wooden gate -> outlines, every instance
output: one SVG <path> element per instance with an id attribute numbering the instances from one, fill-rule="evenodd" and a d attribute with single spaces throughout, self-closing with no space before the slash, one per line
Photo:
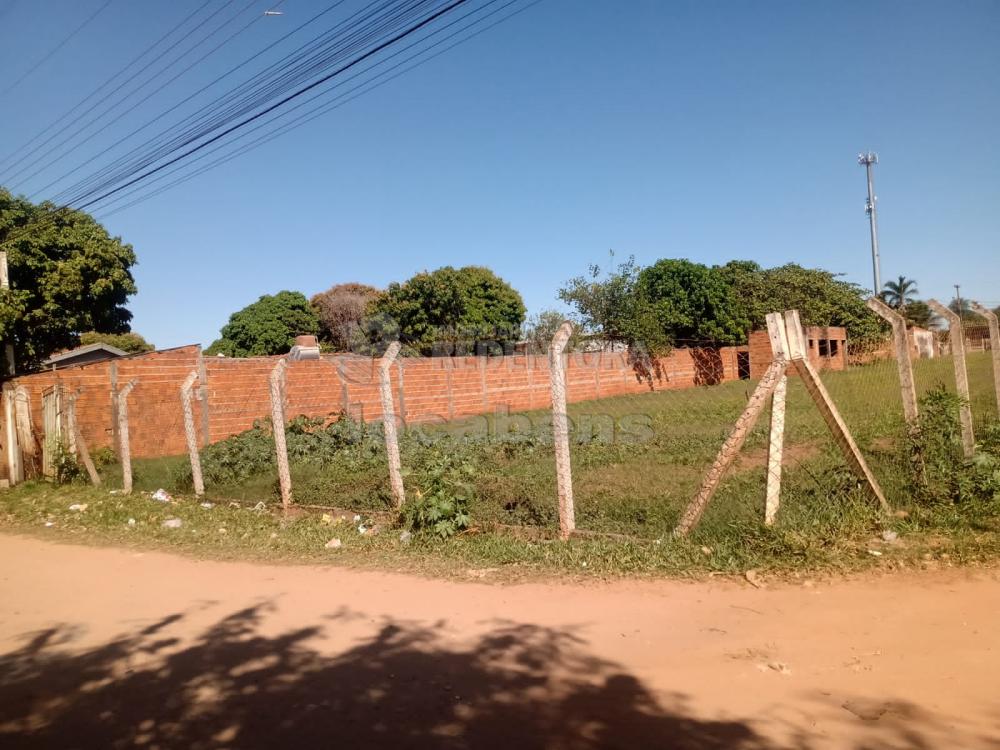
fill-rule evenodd
<path id="1" fill-rule="evenodd" d="M 51 389 L 44 392 L 42 396 L 43 431 L 42 472 L 44 477 L 53 477 L 55 473 L 55 461 L 62 444 L 62 398 L 61 387 L 57 385 Z"/>

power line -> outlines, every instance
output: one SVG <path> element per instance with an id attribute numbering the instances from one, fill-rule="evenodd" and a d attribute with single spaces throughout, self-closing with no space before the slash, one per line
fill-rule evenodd
<path id="1" fill-rule="evenodd" d="M 110 99 L 132 81 L 162 59 L 162 55 L 147 63 L 135 73 L 109 92 L 102 101 L 96 102 L 78 116 L 74 121 L 66 125 L 37 147 L 35 151 L 42 149 L 66 131 L 72 131 L 67 136 L 53 146 L 49 152 L 42 152 L 39 156 L 5 178 L 9 181 L 13 180 L 42 161 L 54 151 L 77 138 L 95 123 L 98 122 L 116 109 L 133 95 L 171 66 L 179 57 L 169 63 L 122 97 L 113 101 L 114 102 L 82 125 L 79 120 L 90 113 L 104 102 Z M 199 25 L 205 24 L 236 0 L 226 0 Z M 164 54 L 169 53 L 188 38 L 185 36 L 173 43 Z M 196 42 L 188 52 L 218 31 L 218 27 L 207 36 Z M 42 171 L 52 165 L 59 157 L 45 163 L 36 173 Z M 232 17 L 223 23 L 223 27 L 232 20 Z M 17 161 L 21 163 L 28 156 Z M 205 2 L 206 7 L 211 2 Z M 18 166 L 14 164 L 11 168 Z"/>
<path id="2" fill-rule="evenodd" d="M 251 124 L 276 112 L 280 113 L 243 133 L 248 134 L 265 126 L 271 126 L 288 113 L 328 93 L 331 89 L 310 96 L 299 104 L 283 112 L 278 111 L 287 103 L 312 91 L 346 71 L 359 65 L 395 43 L 420 31 L 439 18 L 465 4 L 467 0 L 457 0 L 415 22 L 407 28 L 376 44 L 345 64 L 272 104 L 169 160 L 98 195 L 95 191 L 90 191 L 81 198 L 80 208 L 89 208 L 129 188 L 129 192 L 111 201 L 110 206 L 124 198 L 128 199 L 140 191 L 143 186 L 147 187 L 163 178 L 149 179 L 167 168 L 174 167 L 164 178 L 186 166 L 185 160 L 209 146 L 218 143 L 214 148 L 189 160 L 188 164 L 192 164 L 225 146 L 231 145 L 246 135 L 242 134 L 227 142 L 225 138 Z M 119 206 L 110 213 L 115 213 L 150 198 L 219 164 L 241 155 L 246 152 L 362 95 L 443 53 L 536 4 L 542 0 L 537 0 L 456 41 L 432 55 L 427 54 L 430 50 L 459 35 L 515 4 L 518 0 L 509 0 L 504 5 L 461 27 L 441 39 L 394 64 L 335 97 L 333 101 L 324 101 L 309 109 L 294 119 L 264 133 L 252 142 L 201 167 L 193 174 L 184 175 L 150 193 L 136 197 L 123 206 Z M 366 73 L 374 70 L 387 61 L 441 33 L 446 29 L 484 9 L 469 12 L 387 57 L 365 68 L 360 72 L 335 85 L 334 89 Z M 6 245 L 47 223 L 55 221 L 72 203 L 54 210 L 13 236 L 8 236 L 0 245 Z M 370 33 L 354 35 L 356 44 L 367 43 L 372 38 Z M 384 23 L 374 28 L 391 31 L 392 25 L 387 23 L 392 17 L 382 19 Z M 418 2 L 407 7 L 410 12 L 420 8 L 423 3 Z M 259 84 L 256 91 L 250 89 L 248 94 L 253 100 L 253 95 L 261 93 Z M 312 65 L 318 65 L 330 57 L 312 60 Z M 272 75 L 270 93 L 274 94 Z M 227 122 L 216 123 L 216 129 Z M 488 6 L 499 0 L 490 0 Z M 283 69 L 282 75 L 287 75 L 288 71 Z M 400 71 L 389 76 L 395 69 Z"/>
<path id="3" fill-rule="evenodd" d="M 228 127 L 215 135 L 163 163 L 144 172 L 120 185 L 82 203 L 76 207 L 83 209 L 151 176 L 201 150 L 290 102 L 332 79 L 337 75 L 366 60 L 391 45 L 423 28 L 445 14 L 464 4 L 469 0 L 454 0 L 449 4 L 358 56 L 353 60 L 294 92 L 283 97 L 276 102 Z"/>
<path id="4" fill-rule="evenodd" d="M 201 12 L 213 0 L 204 0 L 203 4 L 192 14 L 186 13 L 180 22 L 169 30 L 155 42 L 145 49 L 122 68 L 114 74 L 49 125 L 37 133 L 28 141 L 0 161 L 0 165 L 5 164 L 61 123 L 78 109 L 89 101 L 107 86 L 159 46 L 163 42 L 186 24 L 191 17 Z"/>
<path id="5" fill-rule="evenodd" d="M 262 92 L 274 91 L 275 82 L 284 83 L 286 92 L 296 83 L 306 79 L 301 75 L 289 82 L 287 71 L 295 67 L 294 60 L 302 61 L 336 38 L 339 31 L 350 26 L 352 20 L 367 21 L 391 4 L 391 0 L 378 0 L 316 36 L 292 52 L 212 102 L 203 106 L 177 123 L 162 130 L 145 143 L 134 148 L 95 174 L 64 190 L 57 201 L 69 203 L 79 200 L 80 192 L 113 182 L 112 175 L 117 179 L 145 168 L 173 150 L 195 141 L 227 118 L 251 111 L 264 97 Z M 232 70 L 239 68 L 261 54 L 259 53 Z M 326 11 L 340 4 L 339 0 Z"/>
<path id="6" fill-rule="evenodd" d="M 115 0 L 106 0 L 96 11 L 89 16 L 67 36 L 52 49 L 0 93 L 0 96 L 4 96 L 10 92 L 42 66 L 55 55 L 78 34 L 103 12 Z"/>
<path id="7" fill-rule="evenodd" d="M 269 131 L 238 148 L 213 160 L 191 172 L 181 176 L 158 188 L 101 214 L 101 220 L 148 200 L 288 133 L 380 87 L 468 41 L 540 3 L 543 0 L 533 0 L 520 8 L 429 55 L 427 52 L 481 23 L 487 18 L 503 11 L 522 0 L 509 0 L 505 4 L 419 51 L 334 98 L 311 108 L 297 117 Z M 274 123 L 299 108 L 330 92 L 309 99 L 275 118 L 252 128 L 229 143 L 220 145 L 161 175 L 113 200 L 104 206 L 105 210 L 122 200 L 142 192 L 147 187 L 182 171 L 187 167 Z M 464 15 L 461 21 L 482 9 Z M 406 64 L 419 57 L 424 57 L 411 65 Z M 377 66 L 380 62 L 359 74 L 365 73 Z M 411 49 L 416 43 L 405 48 Z M 344 83 L 357 77 L 348 78 Z"/>
<path id="8" fill-rule="evenodd" d="M 171 77 L 157 89 L 152 91 L 133 105 L 133 109 L 137 108 L 196 66 L 219 50 L 264 17 L 256 14 L 252 19 Z M 78 171 L 101 156 L 121 145 L 126 140 L 147 126 L 142 126 L 123 138 L 118 139 L 113 143 L 94 156 L 88 159 L 67 173 L 35 191 L 30 197 L 34 198 Z M 76 146 L 75 149 L 103 133 L 111 125 L 106 125 Z M 269 6 L 275 8 L 281 6 L 286 0 L 279 0 Z M 188 100 L 197 94 L 193 94 L 183 101 Z M 257 0 L 250 0 L 252 5 Z M 173 106 L 167 113 L 174 110 Z"/>

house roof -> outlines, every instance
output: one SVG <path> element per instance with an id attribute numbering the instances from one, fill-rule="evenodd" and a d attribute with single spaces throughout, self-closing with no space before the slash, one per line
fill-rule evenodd
<path id="1" fill-rule="evenodd" d="M 107 353 L 112 357 L 120 357 L 127 356 L 127 352 L 102 342 L 98 342 L 93 344 L 82 346 L 56 354 L 43 361 L 42 365 L 51 365 L 70 360 L 97 351 L 103 351 Z"/>

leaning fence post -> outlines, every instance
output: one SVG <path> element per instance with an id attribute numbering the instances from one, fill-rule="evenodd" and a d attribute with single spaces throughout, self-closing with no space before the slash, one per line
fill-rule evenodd
<path id="1" fill-rule="evenodd" d="M 832 434 L 846 461 L 857 477 L 865 483 L 870 493 L 879 504 L 883 512 L 889 513 L 891 509 L 876 478 L 869 467 L 835 404 L 808 358 L 803 330 L 797 309 L 784 312 L 790 357 L 803 383 Z"/>
<path id="2" fill-rule="evenodd" d="M 133 482 L 130 449 L 128 410 L 127 398 L 137 383 L 137 379 L 132 379 L 117 392 L 116 396 L 120 459 L 122 467 L 123 485 L 123 494 L 131 494 Z"/>
<path id="3" fill-rule="evenodd" d="M 269 386 L 271 405 L 271 418 L 282 504 L 284 509 L 288 509 L 292 501 L 291 481 L 287 453 L 284 401 L 285 391 L 286 360 L 281 358 L 272 370 L 269 379 Z"/>
<path id="4" fill-rule="evenodd" d="M 552 409 L 552 420 L 558 494 L 560 533 L 561 539 L 568 539 L 575 529 L 575 512 L 573 494 L 569 445 L 569 432 L 566 399 L 566 379 L 563 353 L 573 329 L 572 324 L 568 321 L 564 321 L 553 337 L 549 350 L 549 357 Z"/>
<path id="5" fill-rule="evenodd" d="M 66 409 L 68 430 L 75 444 L 77 452 L 87 472 L 92 485 L 100 487 L 101 479 L 92 460 L 85 440 L 80 429 L 76 416 L 76 403 L 80 391 L 68 395 Z"/>
<path id="6" fill-rule="evenodd" d="M 782 479 L 782 466 L 787 386 L 787 376 L 784 372 L 777 383 L 772 396 L 771 417 L 768 457 L 768 468 L 766 484 L 765 525 L 773 525 L 780 502 L 780 491 Z M 784 323 L 780 313 L 771 313 L 766 316 L 767 326 L 773 357 L 787 360 L 788 347 Z"/>
<path id="7" fill-rule="evenodd" d="M 182 405 L 186 440 L 192 472 L 193 485 L 196 497 L 201 497 L 204 493 L 204 486 L 192 405 L 192 388 L 199 375 L 198 370 L 192 370 L 183 382 L 180 391 L 180 396 Z"/>
<path id="8" fill-rule="evenodd" d="M 960 408 L 960 416 L 963 450 L 966 457 L 971 457 L 974 452 L 975 441 L 965 356 L 964 333 L 960 316 L 947 307 L 932 299 L 926 302 L 932 310 L 948 320 L 949 326 L 949 342 L 952 354 L 956 383 L 957 392 L 962 402 Z"/>
<path id="9" fill-rule="evenodd" d="M 679 537 L 686 536 L 698 522 L 709 502 L 714 495 L 726 471 L 734 461 L 752 428 L 757 421 L 768 399 L 774 392 L 787 367 L 787 362 L 779 357 L 774 359 L 754 390 L 745 408 L 705 476 L 698 493 L 685 510 L 673 534 Z"/>
<path id="10" fill-rule="evenodd" d="M 991 347 L 992 364 L 995 392 L 997 401 L 998 415 L 1000 417 L 1000 325 L 998 325 L 998 317 L 995 313 L 976 302 L 972 302 L 971 307 L 977 314 L 986 319 L 989 328 Z"/>
<path id="11" fill-rule="evenodd" d="M 867 300 L 866 304 L 872 311 L 891 324 L 893 332 L 893 341 L 900 385 L 904 417 L 906 421 L 911 427 L 916 424 L 918 417 L 918 407 L 905 319 L 901 314 L 891 308 L 875 296 Z"/>
<path id="12" fill-rule="evenodd" d="M 397 509 L 402 508 L 405 501 L 405 493 L 402 477 L 400 456 L 396 426 L 396 417 L 394 408 L 390 374 L 390 369 L 400 351 L 400 344 L 397 340 L 389 344 L 381 360 L 378 369 L 380 385 L 380 393 L 383 417 L 383 429 L 386 447 L 391 489 Z"/>

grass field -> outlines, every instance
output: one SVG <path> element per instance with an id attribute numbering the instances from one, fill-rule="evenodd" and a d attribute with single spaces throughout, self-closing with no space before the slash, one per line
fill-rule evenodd
<path id="1" fill-rule="evenodd" d="M 881 519 L 842 461 L 800 381 L 790 378 L 786 427 L 786 465 L 781 509 L 774 529 L 762 525 L 768 419 L 765 412 L 690 541 L 671 540 L 669 533 L 753 389 L 748 381 L 571 404 L 573 477 L 578 528 L 598 535 L 565 545 L 547 541 L 557 527 L 554 462 L 546 413 L 476 418 L 435 427 L 407 429 L 401 442 L 408 498 L 427 492 L 435 464 L 458 461 L 470 469 L 472 532 L 444 541 L 418 539 L 418 543 L 399 545 L 397 532 L 367 538 L 345 526 L 343 560 L 364 548 L 360 558 L 396 560 L 404 567 L 420 557 L 423 566 L 448 566 L 457 558 L 471 564 L 518 563 L 588 572 L 725 570 L 866 565 L 896 558 L 922 559 L 927 549 L 951 548 L 955 559 L 990 560 L 998 548 L 997 507 L 915 507 L 911 495 L 913 472 L 903 444 L 904 430 L 894 363 L 884 361 L 839 372 L 823 372 L 823 378 L 894 508 L 908 510 L 909 518 Z M 375 431 L 349 444 L 332 447 L 305 434 L 292 454 L 295 502 L 318 509 L 291 519 L 269 512 L 277 503 L 277 477 L 272 464 L 234 480 L 250 453 L 206 451 L 207 500 L 216 504 L 209 512 L 191 499 L 164 506 L 140 494 L 129 499 L 107 493 L 118 485 L 118 467 L 104 467 L 107 489 L 31 485 L 3 496 L 3 507 L 11 523 L 110 529 L 115 538 L 147 537 L 222 554 L 243 552 L 296 559 L 328 558 L 322 544 L 334 534 L 319 506 L 381 517 L 390 507 L 386 464 Z M 135 461 L 135 485 L 138 492 L 162 489 L 189 498 L 186 456 Z M 997 421 L 989 354 L 977 353 L 968 357 L 973 410 L 979 428 Z M 954 389 L 951 359 L 917 361 L 914 373 L 921 393 L 940 383 Z M 878 535 L 890 526 L 910 538 L 909 544 L 883 550 Z M 170 512 L 186 520 L 189 528 L 179 535 L 156 525 Z M 89 505 L 83 514 L 65 511 L 74 497 Z M 265 454 L 269 448 L 265 434 L 247 448 Z M 261 501 L 268 507 L 263 512 L 246 510 Z"/>

